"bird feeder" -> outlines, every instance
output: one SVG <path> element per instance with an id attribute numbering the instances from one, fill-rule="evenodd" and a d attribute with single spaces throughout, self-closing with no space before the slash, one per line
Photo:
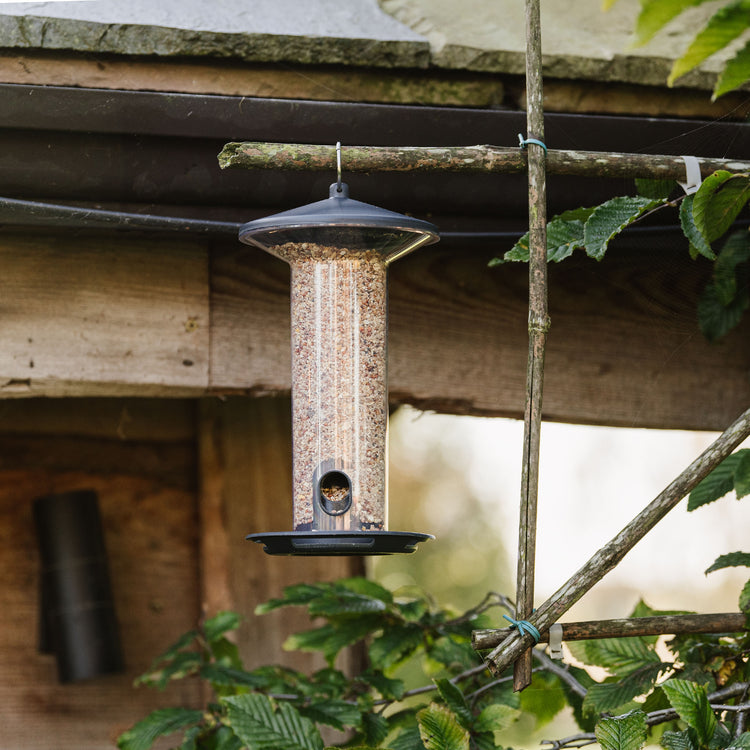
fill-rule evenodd
<path id="1" fill-rule="evenodd" d="M 348 198 L 348 186 L 339 180 L 331 186 L 327 199 L 242 225 L 239 240 L 258 247 L 287 262 L 291 268 L 291 314 L 293 442 L 293 532 L 253 533 L 246 538 L 264 544 L 266 553 L 284 555 L 378 555 L 414 551 L 419 542 L 432 537 L 428 534 L 388 531 L 387 506 L 387 266 L 398 258 L 439 239 L 435 225 Z"/>

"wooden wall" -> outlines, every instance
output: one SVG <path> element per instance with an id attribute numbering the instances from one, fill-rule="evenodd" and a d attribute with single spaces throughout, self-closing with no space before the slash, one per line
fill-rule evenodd
<path id="1" fill-rule="evenodd" d="M 0 319 L 4 331 L 0 355 L 0 397 L 69 396 L 177 396 L 287 394 L 289 389 L 289 269 L 282 261 L 233 241 L 215 242 L 87 233 L 75 236 L 27 235 L 5 234 L 0 250 L 4 282 Z M 600 264 L 582 256 L 550 268 L 550 309 L 552 321 L 546 360 L 544 417 L 551 420 L 639 427 L 721 430 L 733 421 L 750 402 L 750 352 L 744 344 L 750 331 L 749 319 L 717 346 L 705 341 L 698 328 L 695 304 L 712 270 L 707 260 L 690 261 L 686 249 L 660 241 L 659 245 L 614 245 Z M 448 412 L 520 417 L 523 411 L 527 344 L 527 270 L 521 263 L 490 269 L 486 262 L 502 249 L 443 243 L 417 252 L 393 265 L 390 275 L 389 375 L 391 399 Z"/>
<path id="2" fill-rule="evenodd" d="M 289 400 L 236 400 L 200 403 L 186 400 L 33 399 L 0 402 L 0 699 L 3 709 L 2 750 L 90 750 L 113 746 L 114 737 L 153 708 L 176 704 L 201 705 L 201 687 L 193 682 L 161 692 L 132 687 L 133 678 L 145 670 L 153 658 L 204 615 L 225 607 L 235 609 L 247 617 L 238 642 L 249 666 L 274 661 L 308 669 L 321 664 L 310 656 L 284 653 L 280 646 L 287 634 L 306 625 L 300 613 L 254 618 L 254 606 L 268 597 L 279 595 L 284 585 L 303 579 L 334 577 L 358 572 L 357 565 L 345 560 L 289 561 L 270 558 L 243 538 L 251 530 L 288 528 L 290 516 Z M 38 556 L 31 512 L 32 500 L 39 495 L 92 487 L 99 495 L 127 673 L 69 685 L 58 684 L 54 656 L 38 654 Z"/>

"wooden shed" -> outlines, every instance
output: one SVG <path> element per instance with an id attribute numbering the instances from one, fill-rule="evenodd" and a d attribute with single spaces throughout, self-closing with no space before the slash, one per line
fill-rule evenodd
<path id="1" fill-rule="evenodd" d="M 201 700 L 198 686 L 158 694 L 130 687 L 159 651 L 206 614 L 229 608 L 247 614 L 239 645 L 249 665 L 292 658 L 280 649 L 285 635 L 301 625 L 293 616 L 252 618 L 253 608 L 291 582 L 361 573 L 360 559 L 277 559 L 243 540 L 250 531 L 288 529 L 291 513 L 288 266 L 236 240 L 239 223 L 325 197 L 334 174 L 219 170 L 216 154 L 230 140 L 376 145 L 513 145 L 525 128 L 522 50 L 507 34 L 513 19 L 496 20 L 497 2 L 469 2 L 466 12 L 482 30 L 472 47 L 461 24 L 448 24 L 445 1 L 254 2 L 252 11 L 211 3 L 211 19 L 202 18 L 198 2 L 121 2 L 0 5 L 0 248 L 3 288 L 0 306 L 0 695 L 4 710 L 1 750 L 101 749 L 152 707 Z M 719 344 L 708 344 L 697 330 L 695 303 L 711 271 L 709 263 L 690 261 L 675 221 L 626 233 L 601 263 L 581 257 L 552 268 L 545 419 L 655 428 L 722 429 L 750 403 L 750 353 L 747 321 Z M 397 263 L 391 272 L 389 373 L 391 403 L 465 414 L 520 416 L 523 409 L 527 337 L 527 280 L 524 266 L 486 267 L 527 228 L 524 175 L 374 174 L 346 176 L 355 198 L 435 222 L 443 240 Z M 665 89 L 667 62 L 651 52 L 623 54 L 634 3 L 622 2 L 619 36 L 595 6 L 579 2 L 584 40 L 559 41 L 577 20 L 548 17 L 547 142 L 556 148 L 750 158 L 745 94 L 710 102 L 711 69 L 700 71 L 679 88 Z M 32 512 L 35 497 L 92 488 L 99 498 L 126 669 L 123 675 L 59 684 L 53 655 L 38 653 L 39 561 Z M 633 191 L 624 180 L 549 179 L 549 214 Z"/>

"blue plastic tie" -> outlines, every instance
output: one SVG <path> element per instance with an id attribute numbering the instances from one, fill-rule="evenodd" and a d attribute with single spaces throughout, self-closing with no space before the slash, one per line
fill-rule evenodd
<path id="1" fill-rule="evenodd" d="M 520 148 L 525 149 L 528 144 L 535 144 L 542 147 L 546 155 L 548 151 L 547 147 L 541 140 L 533 138 L 524 139 L 522 134 L 518 134 Z"/>
<path id="2" fill-rule="evenodd" d="M 539 643 L 541 639 L 541 634 L 537 628 L 527 620 L 516 620 L 507 615 L 503 615 L 504 618 L 510 622 L 513 626 L 518 628 L 519 632 L 523 635 L 531 635 L 534 639 L 535 643 Z"/>

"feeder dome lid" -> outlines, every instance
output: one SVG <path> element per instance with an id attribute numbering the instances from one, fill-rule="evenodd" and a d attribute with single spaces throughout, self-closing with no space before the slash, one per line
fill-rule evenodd
<path id="1" fill-rule="evenodd" d="M 243 243 L 255 245 L 288 261 L 290 253 L 280 251 L 281 246 L 291 243 L 345 249 L 352 251 L 377 251 L 388 263 L 422 246 L 438 242 L 438 228 L 431 223 L 349 198 L 348 186 L 344 183 L 333 183 L 329 189 L 329 198 L 247 223 L 240 228 L 239 238 Z"/>

